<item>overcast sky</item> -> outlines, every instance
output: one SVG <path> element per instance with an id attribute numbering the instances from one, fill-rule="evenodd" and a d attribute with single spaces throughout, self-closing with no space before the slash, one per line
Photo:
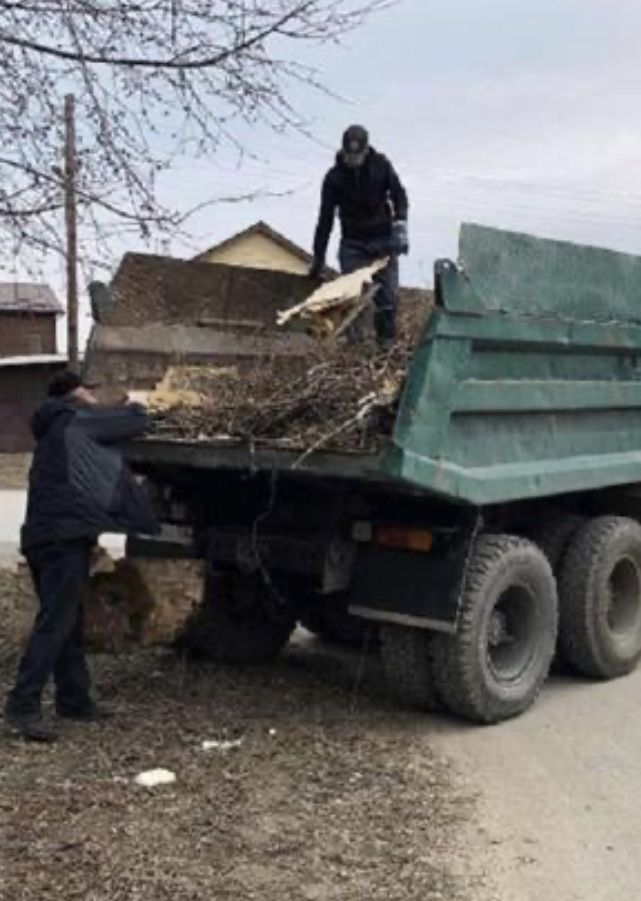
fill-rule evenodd
<path id="1" fill-rule="evenodd" d="M 262 198 L 251 204 L 211 208 L 195 222 L 195 245 L 207 246 L 261 217 L 309 248 L 317 209 L 319 185 L 345 125 L 357 120 L 369 127 L 374 145 L 390 156 L 406 184 L 410 195 L 411 255 L 405 265 L 406 281 L 430 281 L 433 258 L 444 255 L 455 256 L 458 225 L 464 219 L 641 253 L 641 115 L 641 4 L 632 0 L 437 0 L 404 0 L 395 8 L 379 15 L 350 37 L 346 48 L 326 50 L 316 58 L 326 84 L 349 102 L 301 91 L 293 100 L 309 112 L 318 144 L 297 136 L 286 139 L 255 129 L 252 144 L 262 161 L 247 161 L 239 170 L 230 155 L 173 172 L 166 190 L 184 204 L 197 203 L 205 188 L 225 194 L 263 188 L 293 193 L 280 198 Z M 173 247 L 174 253 L 189 254 L 191 246 Z"/>
<path id="2" fill-rule="evenodd" d="M 282 137 L 258 127 L 249 134 L 249 147 L 258 157 L 239 165 L 231 152 L 199 162 L 184 161 L 163 183 L 166 196 L 185 209 L 211 194 L 227 195 L 257 190 L 291 192 L 281 197 L 261 197 L 253 203 L 210 207 L 192 223 L 193 237 L 189 244 L 176 242 L 167 250 L 187 257 L 262 218 L 307 248 L 311 245 L 321 179 L 332 159 L 343 128 L 353 120 L 369 127 L 373 144 L 391 158 L 409 190 L 411 253 L 403 268 L 406 283 L 430 283 L 433 258 L 456 255 L 458 225 L 466 220 L 641 253 L 641 115 L 641 4 L 636 0 L 403 0 L 398 6 L 371 19 L 365 27 L 350 35 L 345 46 L 305 55 L 301 61 L 318 64 L 325 84 L 346 102 L 298 88 L 291 100 L 309 115 L 316 142 L 298 135 Z"/>

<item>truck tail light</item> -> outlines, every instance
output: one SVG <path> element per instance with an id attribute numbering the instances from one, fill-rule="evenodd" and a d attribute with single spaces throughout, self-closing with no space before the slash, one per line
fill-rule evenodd
<path id="1" fill-rule="evenodd" d="M 421 552 L 429 552 L 433 545 L 433 534 L 428 530 L 410 527 L 388 526 L 379 526 L 374 528 L 373 542 L 381 546 L 393 549 Z"/>

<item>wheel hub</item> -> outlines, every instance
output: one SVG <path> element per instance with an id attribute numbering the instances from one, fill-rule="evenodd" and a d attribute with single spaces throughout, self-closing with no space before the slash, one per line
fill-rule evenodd
<path id="1" fill-rule="evenodd" d="M 518 678 L 527 667 L 537 647 L 536 605 L 533 595 L 523 586 L 513 585 L 499 597 L 488 619 L 486 636 L 488 665 L 497 680 L 504 682 L 511 682 Z"/>
<path id="2" fill-rule="evenodd" d="M 495 609 L 492 614 L 489 625 L 488 636 L 488 642 L 491 647 L 497 647 L 501 644 L 511 639 L 507 631 L 506 615 L 501 611 Z"/>
<path id="3" fill-rule="evenodd" d="M 609 595 L 609 601 L 606 614 L 608 627 L 615 634 L 624 635 L 637 629 L 641 612 L 641 575 L 635 561 L 631 558 L 626 556 L 621 558 L 613 569 L 608 581 Z"/>

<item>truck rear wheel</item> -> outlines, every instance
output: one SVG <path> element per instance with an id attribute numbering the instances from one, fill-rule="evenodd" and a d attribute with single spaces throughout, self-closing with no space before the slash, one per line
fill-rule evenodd
<path id="1" fill-rule="evenodd" d="M 536 527 L 528 536 L 543 552 L 551 565 L 553 572 L 556 574 L 572 538 L 585 522 L 585 517 L 569 512 L 552 513 L 552 517 Z"/>
<path id="2" fill-rule="evenodd" d="M 274 596 L 275 592 L 263 579 L 260 574 L 248 575 L 232 572 L 212 572 L 207 577 L 203 603 L 188 623 L 182 644 L 195 654 L 221 663 L 240 664 L 264 661 L 276 656 L 288 641 L 295 627 L 295 617 L 284 600 Z"/>
<path id="3" fill-rule="evenodd" d="M 560 607 L 560 644 L 565 659 L 581 674 L 602 679 L 611 679 L 628 673 L 635 668 L 641 656 L 641 526 L 634 520 L 616 516 L 602 516 L 589 521 L 574 537 L 563 561 L 559 581 Z"/>
<path id="4" fill-rule="evenodd" d="M 395 697 L 404 705 L 422 710 L 434 711 L 442 707 L 434 681 L 432 671 L 431 644 L 434 637 L 433 633 L 423 629 L 393 624 L 384 624 L 380 628 L 381 657 L 388 684 Z"/>
<path id="5" fill-rule="evenodd" d="M 557 590 L 549 563 L 543 554 L 533 543 L 516 536 L 482 536 L 478 541 L 468 568 L 459 610 L 458 628 L 455 635 L 435 635 L 432 646 L 434 675 L 438 692 L 452 712 L 477 722 L 494 723 L 521 713 L 534 702 L 547 676 L 554 651 L 557 629 Z"/>
<path id="6" fill-rule="evenodd" d="M 550 516 L 538 525 L 528 536 L 543 552 L 551 565 L 554 575 L 558 576 L 564 557 L 573 537 L 586 522 L 586 518 L 576 513 L 563 511 L 552 511 Z M 564 673 L 571 669 L 571 665 L 565 658 L 558 637 L 555 655 L 552 662 L 552 671 L 558 673 Z"/>

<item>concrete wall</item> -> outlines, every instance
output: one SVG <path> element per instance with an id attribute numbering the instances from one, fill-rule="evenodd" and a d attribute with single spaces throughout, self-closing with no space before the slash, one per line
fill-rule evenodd
<path id="1" fill-rule="evenodd" d="M 33 315 L 21 313 L 0 312 L 0 358 L 4 356 L 14 356 L 46 354 L 56 354 L 56 317 L 52 314 L 43 314 Z"/>
<path id="2" fill-rule="evenodd" d="M 294 274 L 305 275 L 309 268 L 308 264 L 263 234 L 250 234 L 242 237 L 201 257 L 199 261 L 289 272 Z"/>

